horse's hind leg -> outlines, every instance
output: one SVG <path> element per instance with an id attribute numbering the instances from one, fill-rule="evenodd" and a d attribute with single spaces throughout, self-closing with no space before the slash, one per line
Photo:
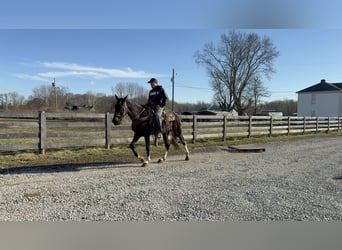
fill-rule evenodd
<path id="1" fill-rule="evenodd" d="M 186 153 L 186 155 L 185 160 L 189 160 L 190 159 L 189 156 L 189 152 L 186 141 L 185 140 L 182 134 L 178 136 L 185 149 Z"/>
<path id="2" fill-rule="evenodd" d="M 162 133 L 163 139 L 165 146 L 166 151 L 165 152 L 163 157 L 158 160 L 159 164 L 160 163 L 166 160 L 167 156 L 168 156 L 168 152 L 170 147 L 170 143 L 168 139 L 168 135 L 167 133 L 163 133 L 163 135 Z"/>
<path id="3" fill-rule="evenodd" d="M 178 137 L 183 145 L 185 149 L 186 153 L 186 155 L 185 160 L 189 160 L 189 152 L 186 141 L 185 140 L 183 135 L 182 134 L 182 127 L 180 118 L 177 116 L 176 115 L 176 119 L 173 123 L 172 130 L 172 132 L 174 136 L 174 140 Z"/>

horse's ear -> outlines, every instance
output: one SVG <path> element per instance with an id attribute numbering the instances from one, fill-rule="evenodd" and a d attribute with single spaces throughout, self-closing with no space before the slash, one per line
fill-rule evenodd
<path id="1" fill-rule="evenodd" d="M 115 97 L 118 101 L 119 98 L 115 93 Z"/>
<path id="2" fill-rule="evenodd" d="M 126 98 L 127 100 L 128 95 L 127 95 L 123 98 L 125 102 Z"/>

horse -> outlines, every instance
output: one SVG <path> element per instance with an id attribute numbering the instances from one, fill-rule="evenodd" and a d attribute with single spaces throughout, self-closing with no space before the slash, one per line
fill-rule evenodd
<path id="1" fill-rule="evenodd" d="M 112 121 L 114 125 L 120 125 L 125 115 L 128 115 L 132 122 L 131 127 L 134 133 L 133 139 L 130 144 L 130 147 L 134 155 L 143 163 L 141 167 L 146 167 L 151 160 L 150 155 L 150 136 L 153 135 L 157 136 L 158 133 L 156 123 L 153 112 L 155 112 L 150 107 L 138 104 L 135 102 L 130 100 L 126 97 L 119 97 L 115 94 L 116 101 L 114 115 Z M 157 161 L 160 163 L 166 160 L 171 143 L 170 144 L 169 138 L 170 132 L 172 136 L 172 144 L 178 148 L 177 139 L 178 138 L 185 148 L 186 154 L 185 160 L 189 160 L 189 151 L 186 142 L 182 133 L 182 127 L 180 118 L 173 112 L 169 112 L 166 114 L 164 113 L 162 122 L 163 130 L 162 136 L 166 150 L 164 156 Z M 147 159 L 138 154 L 135 147 L 136 142 L 142 137 L 144 136 Z"/>

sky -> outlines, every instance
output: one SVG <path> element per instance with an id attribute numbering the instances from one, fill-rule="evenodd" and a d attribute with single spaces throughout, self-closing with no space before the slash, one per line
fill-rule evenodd
<path id="1" fill-rule="evenodd" d="M 34 88 L 51 84 L 55 79 L 56 85 L 65 87 L 72 93 L 84 93 L 89 92 L 113 95 L 112 88 L 115 84 L 132 82 L 140 84 L 148 90 L 151 86 L 146 82 L 152 77 L 156 77 L 165 88 L 170 98 L 172 91 L 171 77 L 173 68 L 175 72 L 174 96 L 176 102 L 212 102 L 213 94 L 205 68 L 196 64 L 193 53 L 202 50 L 205 44 L 211 42 L 218 44 L 221 34 L 226 33 L 233 29 L 248 33 L 253 32 L 270 38 L 280 54 L 274 63 L 275 72 L 270 79 L 263 82 L 271 96 L 263 101 L 297 99 L 297 91 L 317 83 L 323 78 L 328 82 L 342 82 L 342 22 L 338 22 L 339 18 L 338 7 L 342 7 L 338 1 L 315 1 L 277 1 L 260 0 L 256 6 L 254 1 L 222 1 L 218 0 L 204 1 L 141 1 L 134 0 L 120 1 L 99 0 L 95 1 L 43 1 L 39 0 L 25 1 L 12 0 L 0 2 L 0 93 L 17 92 L 27 98 L 31 95 Z"/>

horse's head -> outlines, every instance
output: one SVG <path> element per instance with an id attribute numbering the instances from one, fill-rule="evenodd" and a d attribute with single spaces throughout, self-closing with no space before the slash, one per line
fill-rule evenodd
<path id="1" fill-rule="evenodd" d="M 112 121 L 114 125 L 119 125 L 121 122 L 123 118 L 126 114 L 127 113 L 127 109 L 126 102 L 127 96 L 123 98 L 116 95 L 115 96 L 115 97 L 117 101 L 115 105 L 115 109 L 114 116 Z"/>

